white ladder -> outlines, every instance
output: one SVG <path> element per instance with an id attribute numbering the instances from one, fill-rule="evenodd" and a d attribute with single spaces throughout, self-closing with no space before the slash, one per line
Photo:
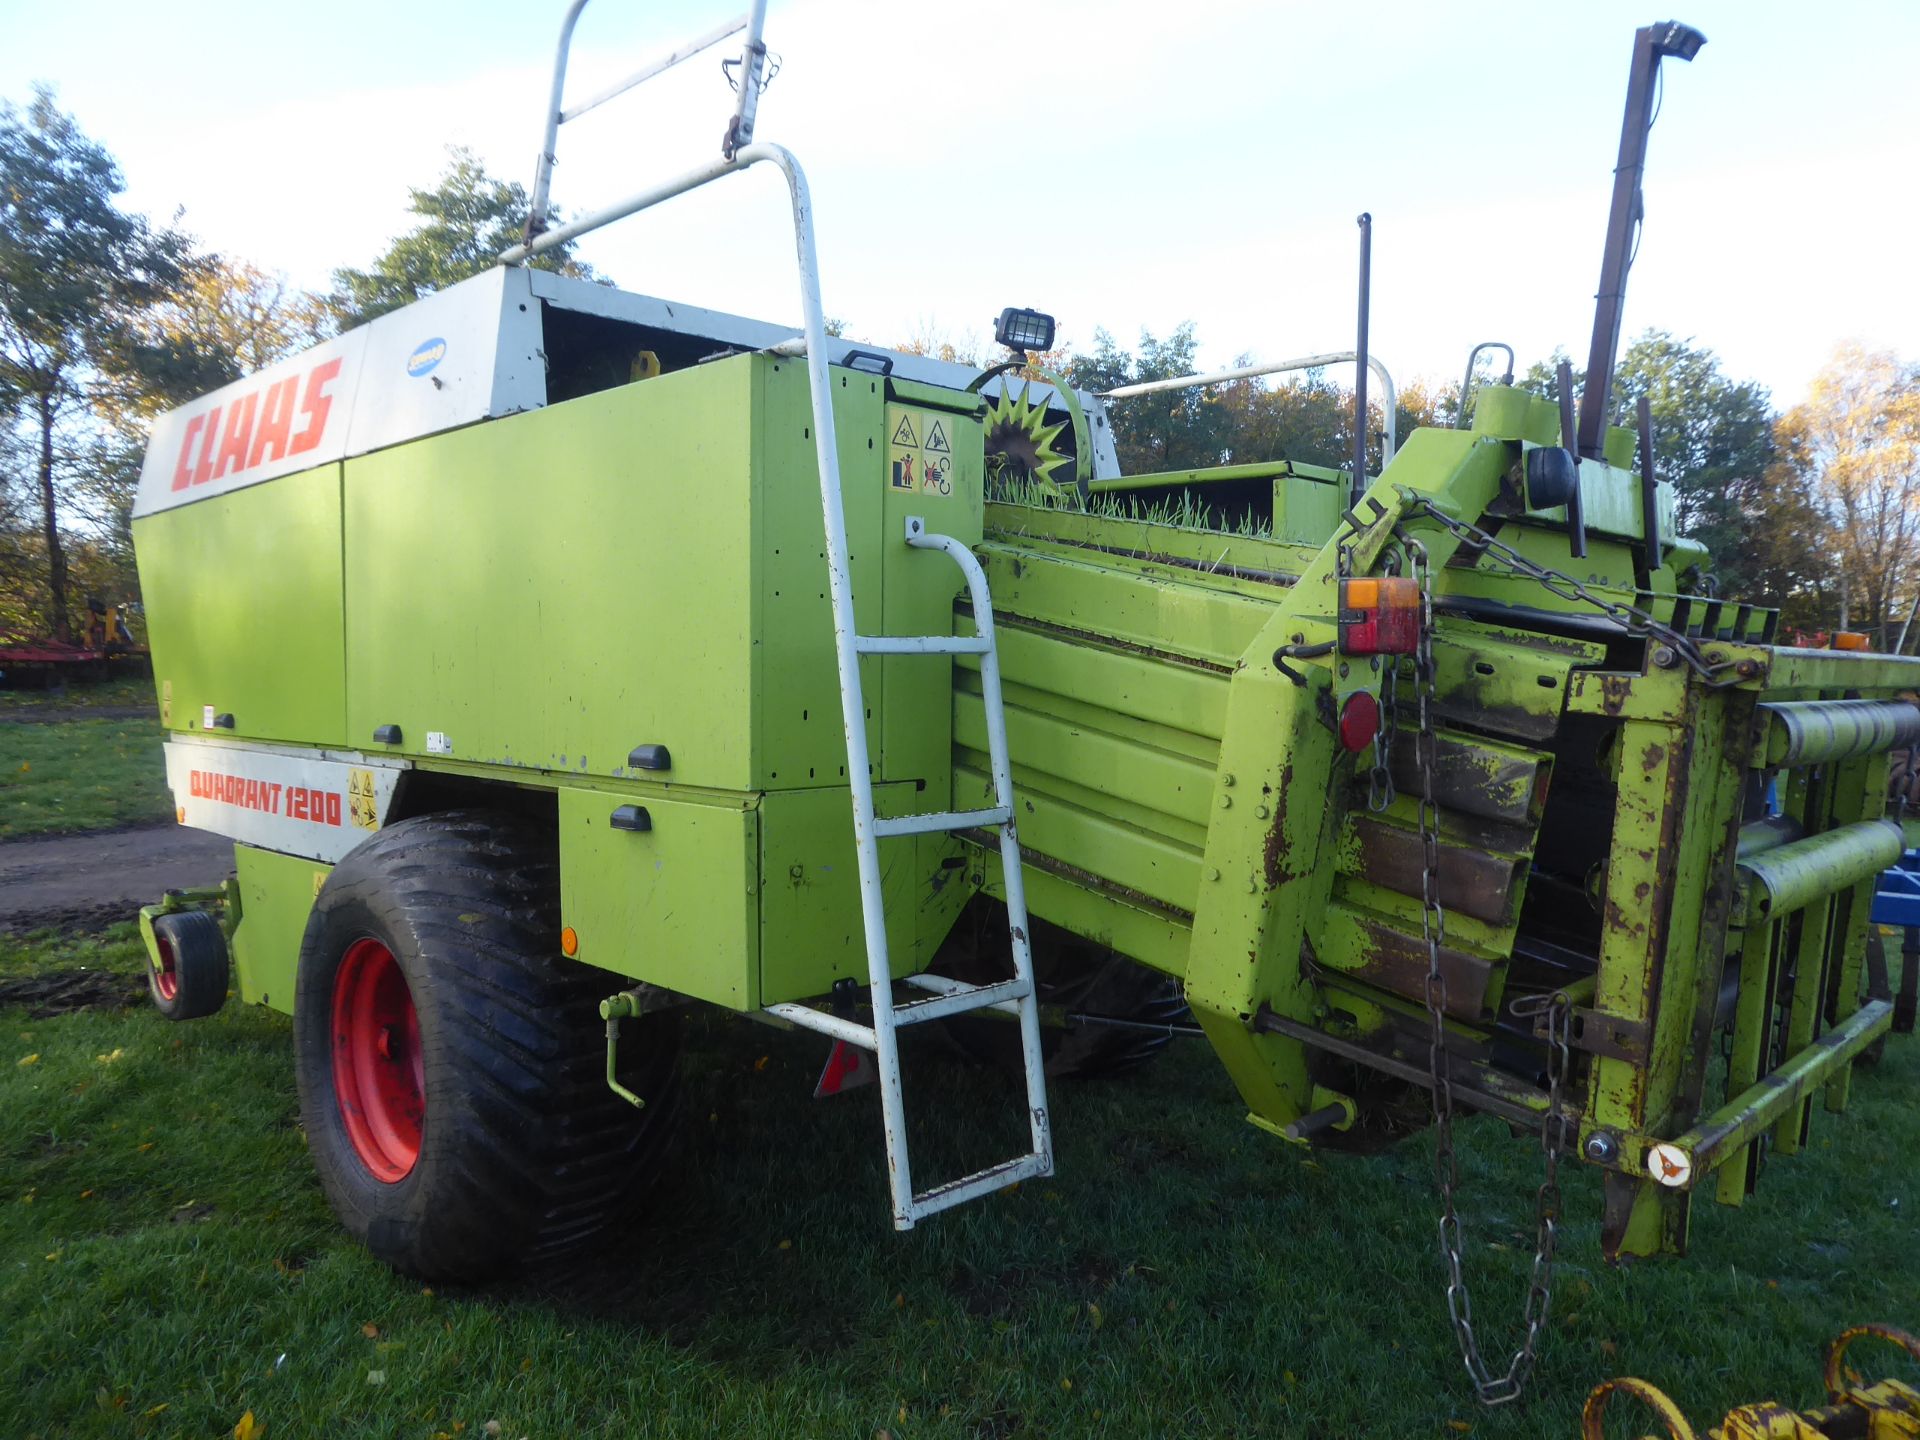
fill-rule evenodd
<path id="1" fill-rule="evenodd" d="M 874 1053 L 879 1078 L 895 1227 L 900 1229 L 972 1198 L 1053 1172 L 1053 1161 L 1020 851 L 1013 821 L 1014 805 L 991 602 L 984 572 L 967 546 L 952 537 L 927 533 L 919 517 L 906 520 L 906 544 L 946 552 L 965 574 L 975 619 L 975 636 L 861 636 L 855 627 L 830 375 L 810 193 L 803 170 L 789 150 L 753 139 L 758 100 L 765 81 L 764 0 L 749 0 L 748 12 L 687 43 L 577 106 L 565 108 L 563 92 L 573 28 L 587 0 L 571 0 L 560 31 L 526 238 L 498 258 L 517 264 L 579 236 L 761 162 L 780 169 L 789 187 L 803 324 L 802 334 L 774 348 L 775 353 L 806 357 L 823 517 L 873 1018 L 867 1026 L 801 1004 L 775 1004 L 766 1012 Z M 559 127 L 588 110 L 741 30 L 745 32 L 738 68 L 738 94 L 718 158 L 557 228 L 548 228 L 548 200 Z M 1019 1017 L 1032 1147 L 1026 1154 L 921 1193 L 912 1187 L 896 1031 L 903 1026 L 989 1008 Z M 858 660 L 861 654 L 979 654 L 996 800 L 992 809 L 876 819 Z M 974 986 L 932 975 L 909 976 L 903 983 L 934 993 L 896 1006 L 894 1002 L 877 844 L 880 838 L 975 828 L 998 829 L 1015 972 L 1009 981 Z"/>
<path id="2" fill-rule="evenodd" d="M 971 636 L 870 636 L 856 633 L 837 465 L 828 462 L 820 474 L 834 615 L 873 1022 L 866 1026 L 801 1004 L 769 1005 L 768 1013 L 872 1052 L 876 1058 L 895 1227 L 908 1230 L 920 1219 L 996 1190 L 1053 1173 L 1053 1154 L 1020 850 L 1014 820 L 1014 805 L 993 613 L 986 575 L 968 546 L 953 537 L 929 532 L 919 516 L 906 519 L 904 540 L 912 548 L 943 551 L 958 565 L 966 580 L 977 633 Z M 875 817 L 858 658 L 862 655 L 979 654 L 995 800 L 991 809 L 924 813 L 884 819 Z M 898 1038 L 900 1027 L 990 1008 L 1018 1016 L 1031 1141 L 1031 1151 L 964 1177 L 916 1193 L 909 1159 Z M 898 1005 L 894 999 L 878 847 L 881 838 L 979 828 L 998 831 L 1014 972 L 1009 980 L 973 985 L 930 974 L 910 976 L 902 983 L 933 993 Z"/>

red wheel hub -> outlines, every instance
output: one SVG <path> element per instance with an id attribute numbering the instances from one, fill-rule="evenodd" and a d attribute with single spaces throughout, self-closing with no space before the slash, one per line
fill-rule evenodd
<path id="1" fill-rule="evenodd" d="M 177 996 L 179 985 L 176 955 L 173 946 L 164 934 L 156 932 L 154 938 L 159 960 L 154 973 L 154 988 L 163 1001 L 171 1002 Z"/>
<path id="2" fill-rule="evenodd" d="M 375 938 L 361 938 L 348 947 L 335 974 L 331 1025 L 334 1087 L 347 1134 L 360 1160 L 377 1180 L 390 1184 L 406 1178 L 419 1159 L 424 1113 L 424 1070 L 417 1014 L 406 979 L 391 951 Z"/>

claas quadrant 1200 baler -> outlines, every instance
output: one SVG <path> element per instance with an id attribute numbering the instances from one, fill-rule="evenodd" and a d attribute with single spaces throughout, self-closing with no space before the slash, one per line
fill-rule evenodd
<path id="1" fill-rule="evenodd" d="M 1585 406 L 1490 383 L 1461 398 L 1467 422 L 1391 438 L 1377 476 L 1277 461 L 1171 474 L 1120 474 L 1106 398 L 1021 366 L 1053 328 L 1034 311 L 1002 315 L 1010 364 L 986 370 L 879 350 L 824 333 L 805 176 L 789 152 L 752 139 L 762 61 L 756 10 L 721 157 L 596 217 L 548 229 L 544 158 L 529 239 L 500 266 L 201 399 L 156 424 L 133 522 L 179 819 L 233 837 L 238 872 L 219 897 L 174 897 L 146 913 L 156 1001 L 182 1019 L 220 1004 L 229 950 L 241 999 L 292 1013 L 305 1129 L 334 1207 L 379 1255 L 421 1275 L 483 1276 L 561 1256 L 604 1234 L 668 1158 L 676 1012 L 695 1002 L 819 1032 L 876 1085 L 896 1225 L 1052 1170 L 1047 1079 L 1136 1062 L 1165 1034 L 1197 1029 L 1220 1055 L 1256 1125 L 1304 1146 L 1386 1143 L 1465 1106 L 1540 1135 L 1548 1157 L 1602 1168 L 1608 1256 L 1683 1250 L 1695 1193 L 1739 1204 L 1762 1156 L 1802 1147 L 1816 1102 L 1843 1109 L 1853 1062 L 1892 1022 L 1864 975 L 1871 882 L 1904 845 L 1886 800 L 1889 753 L 1920 738 L 1919 660 L 1778 644 L 1772 611 L 1701 593 L 1709 557 L 1674 530 L 1673 487 L 1651 471 L 1649 433 L 1604 413 L 1626 263 L 1611 240 Z M 520 263 L 552 243 L 756 163 L 781 170 L 791 194 L 803 324 L 796 330 L 559 277 Z M 908 1152 L 899 1050 L 925 1024 L 1019 1065 L 1028 1148 L 971 1177 L 922 1177 Z M 1632 212 L 1653 71 L 1699 37 L 1670 25 L 1639 33 L 1614 219 Z M 1551 1170 L 1539 1248 L 1552 1261 Z"/>

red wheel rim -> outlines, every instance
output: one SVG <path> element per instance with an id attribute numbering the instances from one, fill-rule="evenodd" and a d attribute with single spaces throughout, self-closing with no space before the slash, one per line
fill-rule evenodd
<path id="1" fill-rule="evenodd" d="M 158 954 L 158 963 L 154 972 L 154 987 L 161 1000 L 171 1002 L 178 993 L 177 961 L 173 946 L 163 933 L 156 932 L 154 937 Z"/>
<path id="2" fill-rule="evenodd" d="M 374 938 L 361 938 L 348 947 L 336 972 L 333 995 L 332 1030 L 334 1088 L 348 1137 L 362 1163 L 375 1178 L 388 1184 L 400 1181 L 412 1171 L 419 1157 L 424 1113 L 424 1070 L 417 1013 L 404 975 L 390 950 Z"/>

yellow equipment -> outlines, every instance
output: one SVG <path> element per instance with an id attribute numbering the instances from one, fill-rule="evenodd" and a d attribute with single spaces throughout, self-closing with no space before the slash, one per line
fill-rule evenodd
<path id="1" fill-rule="evenodd" d="M 1854 1340 L 1871 1335 L 1901 1346 L 1911 1356 L 1920 1361 L 1920 1339 L 1895 1327 L 1867 1323 L 1845 1330 L 1829 1347 L 1824 1373 L 1829 1403 L 1813 1410 L 1795 1411 L 1772 1401 L 1736 1408 L 1707 1433 L 1707 1440 L 1920 1440 L 1920 1391 L 1898 1380 L 1887 1379 L 1868 1386 L 1843 1365 L 1844 1354 Z M 1604 1440 L 1603 1418 L 1609 1402 L 1617 1392 L 1635 1396 L 1660 1416 L 1672 1440 L 1696 1440 L 1696 1434 L 1670 1396 L 1644 1380 L 1625 1377 L 1601 1383 L 1588 1397 L 1582 1413 L 1582 1440 Z"/>

